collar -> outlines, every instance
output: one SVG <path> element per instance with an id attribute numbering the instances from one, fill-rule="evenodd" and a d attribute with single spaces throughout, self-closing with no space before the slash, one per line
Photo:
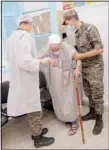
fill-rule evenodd
<path id="1" fill-rule="evenodd" d="M 75 33 L 77 37 L 78 36 L 82 34 L 81 33 L 84 31 L 85 27 L 85 23 L 81 21 L 82 24 L 81 25 L 79 29 L 77 29 Z"/>

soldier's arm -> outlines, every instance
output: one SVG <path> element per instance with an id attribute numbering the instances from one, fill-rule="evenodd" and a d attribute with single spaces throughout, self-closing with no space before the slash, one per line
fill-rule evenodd
<path id="1" fill-rule="evenodd" d="M 81 59 L 79 60 L 83 59 L 94 56 L 98 55 L 102 53 L 103 53 L 103 45 L 101 40 L 100 35 L 97 28 L 94 26 L 93 25 L 90 29 L 89 34 L 90 32 L 89 36 L 91 44 L 94 46 L 94 49 L 88 52 L 87 52 L 80 54 L 75 55 L 76 59 Z"/>

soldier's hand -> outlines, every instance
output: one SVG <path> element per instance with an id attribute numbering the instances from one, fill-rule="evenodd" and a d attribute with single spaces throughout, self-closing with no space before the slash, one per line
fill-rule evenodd
<path id="1" fill-rule="evenodd" d="M 51 66 L 56 66 L 58 62 L 57 59 L 51 59 L 50 57 L 49 62 L 49 64 L 53 65 Z"/>
<path id="2" fill-rule="evenodd" d="M 79 67 L 77 67 L 74 71 L 74 76 L 76 79 L 80 76 L 81 72 Z"/>
<path id="3" fill-rule="evenodd" d="M 77 52 L 75 52 L 73 56 L 74 59 L 76 60 L 80 60 L 80 55 L 82 55 Z"/>

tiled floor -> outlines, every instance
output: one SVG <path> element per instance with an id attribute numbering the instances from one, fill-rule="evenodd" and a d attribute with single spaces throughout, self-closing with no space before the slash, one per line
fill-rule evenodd
<path id="1" fill-rule="evenodd" d="M 53 113 L 49 111 L 44 111 L 44 113 L 43 126 L 49 128 L 49 133 L 46 135 L 55 137 L 55 143 L 52 145 L 48 147 L 44 147 L 41 149 L 108 149 L 108 112 L 105 112 L 104 115 L 104 128 L 101 134 L 97 136 L 94 136 L 92 133 L 93 128 L 94 124 L 94 121 L 92 121 L 84 122 L 84 129 L 86 141 L 86 144 L 82 144 L 80 128 L 78 131 L 76 135 L 70 137 L 67 133 L 68 133 L 68 128 L 66 128 L 65 124 L 57 120 L 54 114 L 55 113 Z M 15 119 L 11 119 L 8 124 L 3 127 L 2 130 L 2 145 L 3 149 L 34 149 L 33 140 L 32 142 L 30 134 L 31 135 L 28 124 L 27 117 L 26 116 L 19 118 Z M 84 114 L 88 111 L 86 107 L 84 107 L 83 110 Z"/>

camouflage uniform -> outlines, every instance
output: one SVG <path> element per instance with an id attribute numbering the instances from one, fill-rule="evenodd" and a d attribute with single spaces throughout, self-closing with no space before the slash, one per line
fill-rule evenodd
<path id="1" fill-rule="evenodd" d="M 103 79 L 104 67 L 103 58 L 101 54 L 96 56 L 95 56 L 82 60 L 82 68 L 83 82 L 84 90 L 86 95 L 89 99 L 89 107 L 91 108 L 95 108 L 96 113 L 99 114 L 103 114 L 104 110 L 104 107 L 103 102 L 104 104 L 103 98 L 104 90 Z M 86 24 L 82 22 L 82 25 L 79 30 L 76 31 L 76 39 L 77 51 L 80 53 L 84 53 L 90 51 L 94 49 L 102 49 L 103 47 L 103 46 L 99 33 L 97 29 L 94 25 L 88 24 Z"/>
<path id="2" fill-rule="evenodd" d="M 28 118 L 31 131 L 33 136 L 37 136 L 41 134 L 42 132 L 42 112 L 38 111 L 39 112 L 33 112 L 28 114 Z"/>

